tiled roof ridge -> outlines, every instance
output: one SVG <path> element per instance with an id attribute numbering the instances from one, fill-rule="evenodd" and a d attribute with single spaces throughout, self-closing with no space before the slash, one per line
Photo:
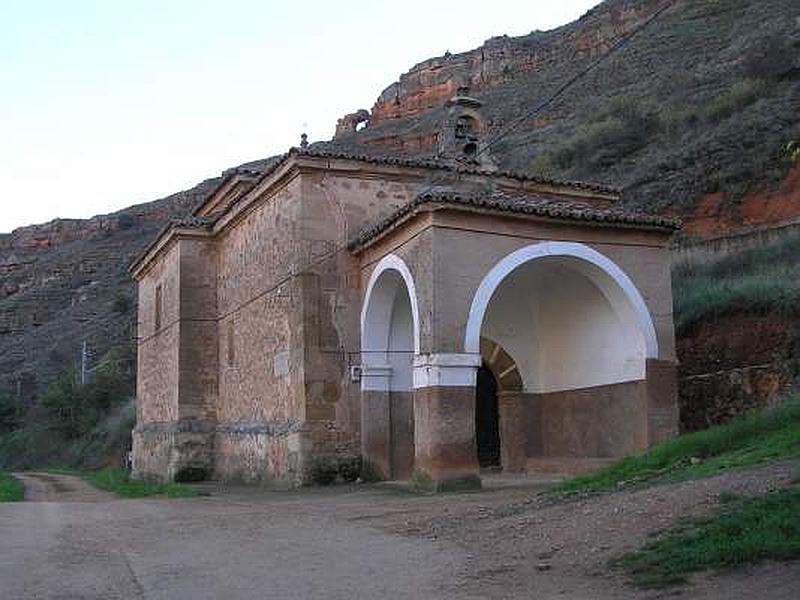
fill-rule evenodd
<path id="1" fill-rule="evenodd" d="M 284 158 L 293 155 L 303 155 L 322 158 L 336 158 L 348 160 L 356 160 L 378 164 L 388 164 L 413 167 L 434 168 L 468 174 L 482 175 L 489 177 L 502 177 L 543 184 L 611 194 L 617 194 L 621 192 L 621 188 L 598 183 L 557 179 L 528 174 L 509 170 L 490 170 L 475 166 L 453 163 L 432 155 L 415 155 L 396 153 L 392 154 L 350 151 L 328 147 L 324 148 L 310 146 L 306 148 L 292 147 L 275 166 L 283 162 Z"/>
<path id="2" fill-rule="evenodd" d="M 281 167 L 291 156 L 306 156 L 314 158 L 324 158 L 362 161 L 368 163 L 444 170 L 453 172 L 491 177 L 502 177 L 567 188 L 610 194 L 620 194 L 621 188 L 597 183 L 550 178 L 507 170 L 490 170 L 464 164 L 455 164 L 432 155 L 394 153 L 367 151 L 362 146 L 357 150 L 338 147 L 328 142 L 323 142 L 306 147 L 292 147 L 286 152 L 273 158 L 272 162 L 262 170 L 240 167 L 234 167 L 223 172 L 221 181 L 198 205 L 195 210 L 199 210 L 210 196 L 231 177 L 241 174 L 258 177 L 259 180 L 263 180 Z"/>
<path id="3" fill-rule="evenodd" d="M 211 229 L 218 219 L 218 215 L 201 216 L 191 215 L 173 218 L 169 221 L 168 226 L 171 227 L 196 228 L 207 229 Z"/>

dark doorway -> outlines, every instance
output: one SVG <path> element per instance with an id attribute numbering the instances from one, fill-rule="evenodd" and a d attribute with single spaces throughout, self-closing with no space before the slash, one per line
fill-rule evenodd
<path id="1" fill-rule="evenodd" d="M 475 421 L 478 459 L 481 468 L 500 466 L 500 445 L 498 412 L 497 383 L 493 373 L 483 365 L 478 371 L 477 378 Z"/>

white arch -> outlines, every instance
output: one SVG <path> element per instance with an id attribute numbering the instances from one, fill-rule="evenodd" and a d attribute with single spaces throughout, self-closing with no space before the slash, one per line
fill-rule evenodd
<path id="1" fill-rule="evenodd" d="M 592 278 L 610 301 L 616 293 L 615 288 L 623 293 L 635 313 L 639 327 L 644 339 L 647 358 L 658 358 L 658 343 L 652 318 L 640 293 L 633 283 L 623 270 L 607 257 L 584 244 L 571 242 L 542 242 L 524 247 L 506 256 L 497 263 L 482 280 L 473 298 L 466 327 L 465 338 L 465 353 L 476 353 L 480 352 L 480 332 L 486 311 L 493 294 L 507 276 L 518 267 L 530 261 L 546 257 L 572 257 L 593 265 L 610 277 L 611 282 L 602 277 Z"/>
<path id="2" fill-rule="evenodd" d="M 413 277 L 406 263 L 398 256 L 394 254 L 389 254 L 379 261 L 373 270 L 369 280 L 363 302 L 360 320 L 361 332 L 361 350 L 370 350 L 371 340 L 368 339 L 367 331 L 368 327 L 367 320 L 373 297 L 373 290 L 381 275 L 387 271 L 397 271 L 405 283 L 411 307 L 413 326 L 413 338 L 414 354 L 420 354 L 420 334 L 419 315 L 416 289 Z M 390 306 L 385 308 L 389 310 Z"/>

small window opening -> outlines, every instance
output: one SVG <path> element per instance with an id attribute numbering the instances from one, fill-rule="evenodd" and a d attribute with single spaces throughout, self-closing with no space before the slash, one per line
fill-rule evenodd
<path id="1" fill-rule="evenodd" d="M 162 285 L 158 284 L 155 289 L 155 313 L 154 317 L 155 325 L 155 330 L 158 331 L 161 329 L 162 324 L 163 302 L 163 296 Z"/>
<path id="2" fill-rule="evenodd" d="M 234 323 L 235 322 L 231 321 L 228 327 L 227 346 L 227 360 L 228 366 L 234 366 L 235 360 L 235 332 Z"/>
<path id="3" fill-rule="evenodd" d="M 466 115 L 462 115 L 457 119 L 455 127 L 455 135 L 457 139 L 463 139 L 474 138 L 477 134 L 477 123 L 475 119 Z"/>

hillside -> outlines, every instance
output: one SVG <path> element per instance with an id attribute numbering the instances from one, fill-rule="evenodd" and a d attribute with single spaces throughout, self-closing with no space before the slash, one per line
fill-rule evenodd
<path id="1" fill-rule="evenodd" d="M 24 227 L 0 238 L 0 391 L 12 394 L 26 402 L 35 398 L 60 371 L 73 366 L 79 361 L 82 341 L 86 340 L 92 363 L 112 346 L 130 339 L 135 322 L 135 289 L 126 270 L 131 260 L 148 238 L 156 234 L 170 218 L 184 214 L 212 187 L 214 180 L 209 180 L 186 192 L 182 192 L 152 203 L 135 206 L 113 214 L 85 220 L 56 220 L 44 225 Z"/>
<path id="2" fill-rule="evenodd" d="M 476 50 L 429 59 L 417 65 L 381 93 L 373 108 L 342 119 L 337 132 L 336 144 L 379 146 L 410 153 L 431 152 L 443 104 L 460 86 L 469 85 L 471 94 L 483 100 L 495 131 L 511 130 L 492 150 L 503 167 L 573 179 L 585 179 L 624 186 L 626 203 L 650 211 L 674 213 L 686 217 L 688 233 L 722 233 L 742 227 L 784 221 L 800 216 L 800 170 L 792 171 L 782 149 L 789 140 L 800 139 L 800 45 L 799 9 L 795 0 L 680 0 L 535 118 L 520 119 L 562 84 L 609 49 L 621 35 L 637 28 L 664 5 L 664 0 L 608 0 L 576 22 L 548 32 L 534 32 L 526 36 L 492 38 Z M 0 236 L 0 391 L 30 402 L 59 371 L 77 363 L 83 338 L 96 358 L 119 341 L 129 339 L 134 321 L 135 292 L 125 267 L 170 217 L 185 213 L 215 185 L 211 178 L 192 189 L 111 215 L 28 227 Z M 366 119 L 366 127 L 355 132 L 356 124 Z"/>
<path id="3" fill-rule="evenodd" d="M 679 0 L 636 36 L 577 82 L 568 92 L 533 118 L 524 117 L 574 75 L 583 70 L 625 33 L 632 31 L 668 2 L 664 0 L 608 0 L 577 22 L 549 32 L 535 32 L 519 38 L 495 37 L 473 51 L 430 59 L 415 66 L 381 94 L 362 130 L 349 136 L 342 127 L 340 142 L 383 145 L 410 152 L 431 151 L 444 102 L 461 85 L 470 86 L 470 94 L 482 100 L 495 131 L 510 131 L 492 152 L 504 168 L 607 183 L 624 187 L 628 204 L 648 211 L 677 213 L 688 220 L 689 232 L 695 231 L 695 221 L 715 208 L 726 229 L 781 221 L 800 214 L 800 194 L 796 177 L 788 183 L 778 203 L 790 204 L 780 211 L 764 209 L 764 191 L 779 191 L 790 165 L 782 151 L 788 141 L 800 138 L 800 8 L 791 0 L 720 0 L 703 2 Z M 697 224 L 696 231 L 724 231 L 707 224 Z M 751 202 L 738 202 L 750 192 Z"/>

